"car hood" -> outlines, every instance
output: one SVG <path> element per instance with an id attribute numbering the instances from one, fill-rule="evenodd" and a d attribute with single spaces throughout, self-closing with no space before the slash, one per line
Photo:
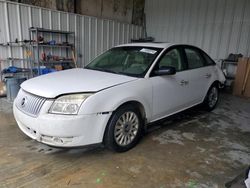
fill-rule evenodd
<path id="1" fill-rule="evenodd" d="M 74 93 L 85 92 L 95 92 L 114 86 L 118 85 L 138 79 L 138 78 L 110 73 L 92 70 L 76 68 L 77 69 L 73 69 L 52 73 L 36 77 L 26 81 L 21 84 L 21 88 L 30 93 L 40 96 L 48 98 L 54 98 L 62 94 Z"/>

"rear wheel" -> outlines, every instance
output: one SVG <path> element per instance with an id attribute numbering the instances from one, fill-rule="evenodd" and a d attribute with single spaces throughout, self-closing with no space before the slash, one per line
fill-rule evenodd
<path id="1" fill-rule="evenodd" d="M 104 141 L 105 146 L 114 151 L 120 152 L 124 152 L 134 147 L 139 141 L 142 135 L 142 131 L 143 123 L 141 116 L 141 115 L 138 109 L 131 105 L 127 105 L 119 108 L 112 116 L 108 124 L 105 132 Z"/>
<path id="2" fill-rule="evenodd" d="M 206 110 L 211 111 L 215 108 L 218 102 L 219 96 L 219 90 L 217 85 L 215 84 L 213 84 L 210 88 L 203 103 L 203 107 L 204 106 Z"/>

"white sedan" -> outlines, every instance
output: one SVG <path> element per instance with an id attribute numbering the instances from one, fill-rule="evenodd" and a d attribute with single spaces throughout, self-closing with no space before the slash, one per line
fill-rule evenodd
<path id="1" fill-rule="evenodd" d="M 211 58 L 199 48 L 188 45 L 176 45 L 168 43 L 135 43 L 114 47 L 96 58 L 84 68 L 67 70 L 37 77 L 24 82 L 13 105 L 14 115 L 20 129 L 31 138 L 48 145 L 60 147 L 71 147 L 102 143 L 110 149 L 120 152 L 127 151 L 136 145 L 139 141 L 146 125 L 201 103 L 208 110 L 214 109 L 217 103 L 219 88 L 224 82 L 225 78 L 222 72 Z"/>

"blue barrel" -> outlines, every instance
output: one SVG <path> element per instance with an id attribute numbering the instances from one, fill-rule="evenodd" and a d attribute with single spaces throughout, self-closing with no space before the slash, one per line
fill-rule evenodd
<path id="1" fill-rule="evenodd" d="M 4 78 L 6 79 L 6 83 L 7 95 L 7 100 L 10 101 L 14 101 L 14 100 L 16 97 L 20 88 L 21 83 L 25 81 L 27 79 L 25 78 L 21 78 L 9 77 Z"/>

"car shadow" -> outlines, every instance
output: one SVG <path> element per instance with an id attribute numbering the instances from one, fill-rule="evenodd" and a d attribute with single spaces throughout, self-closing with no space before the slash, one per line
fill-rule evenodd
<path id="1" fill-rule="evenodd" d="M 208 113 L 207 111 L 203 110 L 201 106 L 199 105 L 197 106 L 196 106 L 186 110 L 170 116 L 158 121 L 148 124 L 145 131 L 145 135 L 149 134 L 155 131 L 160 129 L 171 128 L 175 127 L 182 124 L 183 123 L 196 119 L 197 119 L 198 116 L 203 115 Z"/>
<path id="2" fill-rule="evenodd" d="M 75 157 L 86 156 L 95 154 L 95 155 L 99 153 L 100 154 L 108 151 L 104 146 L 103 144 L 97 144 L 79 147 L 71 148 L 63 148 L 51 146 L 46 145 L 41 143 L 37 143 L 36 141 L 31 141 L 34 143 L 30 143 L 27 147 L 30 151 L 35 152 L 41 153 L 49 155 L 56 155 L 61 157 L 62 158 L 69 156 L 71 157 Z M 183 123 L 190 121 L 197 118 L 197 116 L 199 116 L 207 113 L 209 112 L 202 110 L 201 106 L 196 106 L 189 109 L 168 117 L 153 123 L 147 125 L 147 128 L 145 129 L 144 136 L 150 135 L 152 133 L 156 131 L 159 131 L 171 128 L 175 128 L 182 124 Z"/>

